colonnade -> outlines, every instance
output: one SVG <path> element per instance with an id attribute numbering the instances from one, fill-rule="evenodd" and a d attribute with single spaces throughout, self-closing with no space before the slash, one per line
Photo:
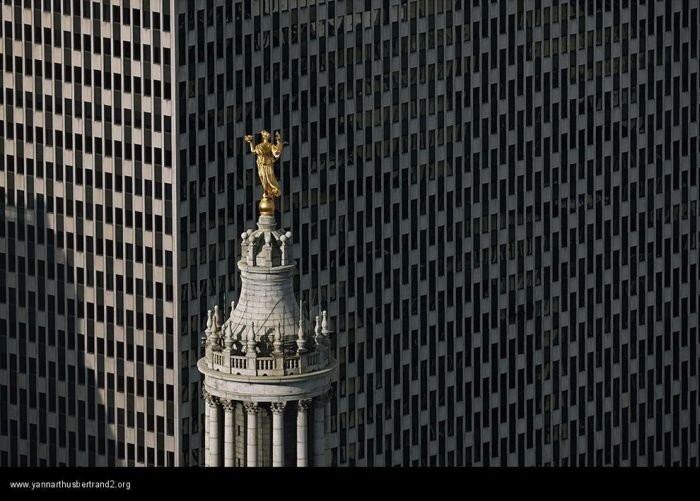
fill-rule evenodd
<path id="1" fill-rule="evenodd" d="M 272 467 L 293 466 L 285 463 L 285 440 L 294 439 L 296 444 L 296 466 L 301 467 L 309 466 L 310 457 L 312 466 L 327 466 L 328 444 L 326 439 L 330 412 L 328 394 L 308 398 L 290 401 L 261 402 L 228 400 L 216 397 L 205 391 L 205 466 L 235 466 L 235 444 L 234 413 L 238 405 L 243 405 L 245 418 L 245 466 L 259 466 L 261 454 L 259 450 L 258 412 L 272 412 Z M 285 414 L 291 409 L 296 410 L 296 437 L 285 437 Z M 311 425 L 311 444 L 308 443 L 309 411 L 313 406 L 313 421 Z M 223 438 L 219 434 L 221 414 L 223 414 Z M 297 405 L 287 405 L 294 401 Z"/>

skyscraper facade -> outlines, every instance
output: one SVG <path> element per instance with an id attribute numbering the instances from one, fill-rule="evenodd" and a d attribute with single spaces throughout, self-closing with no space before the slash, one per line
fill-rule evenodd
<path id="1" fill-rule="evenodd" d="M 337 323 L 334 346 L 339 378 L 331 403 L 331 463 L 338 465 L 565 465 L 698 464 L 698 6 L 689 1 L 423 0 L 341 1 L 127 0 L 95 2 L 3 2 L 0 185 L 3 195 L 0 254 L 0 459 L 3 464 L 71 462 L 203 465 L 201 384 L 197 366 L 208 308 L 237 298 L 240 233 L 255 223 L 256 177 L 241 137 L 264 128 L 280 129 L 288 143 L 279 170 L 283 192 L 276 219 L 293 233 L 299 268 L 294 287 L 311 317 L 320 304 Z"/>
<path id="2" fill-rule="evenodd" d="M 696 464 L 698 459 L 697 176 L 698 128 L 698 7 L 691 2 L 527 1 L 209 1 L 177 3 L 180 334 L 191 339 L 190 366 L 208 307 L 237 298 L 237 235 L 254 221 L 253 200 L 259 195 L 241 136 L 264 128 L 279 128 L 289 144 L 280 169 L 284 194 L 280 206 L 281 226 L 293 230 L 300 266 L 296 291 L 311 310 L 321 301 L 338 323 L 336 344 L 339 375 L 331 415 L 333 465 L 513 465 Z M 192 397 L 199 381 L 193 368 L 188 374 Z M 189 415 L 202 414 L 201 403 L 192 401 Z"/>
<path id="3" fill-rule="evenodd" d="M 178 385 L 174 251 L 175 247 L 173 124 L 174 29 L 172 4 L 166 1 L 36 1 L 3 1 L 0 46 L 3 87 L 0 97 L 0 385 L 0 465 L 176 465 Z"/>

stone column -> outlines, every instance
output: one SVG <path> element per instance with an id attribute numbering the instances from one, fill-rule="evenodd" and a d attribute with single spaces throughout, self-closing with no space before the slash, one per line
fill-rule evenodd
<path id="1" fill-rule="evenodd" d="M 224 418 L 224 467 L 234 467 L 234 408 L 235 402 L 231 400 L 223 400 Z"/>
<path id="2" fill-rule="evenodd" d="M 205 466 L 211 466 L 209 457 L 210 447 L 210 406 L 209 402 L 211 398 L 210 394 L 205 390 L 203 390 L 203 396 L 205 412 L 204 431 L 204 439 L 205 453 L 203 458 Z"/>
<path id="3" fill-rule="evenodd" d="M 284 402 L 275 402 L 271 404 L 273 421 L 272 426 L 273 437 L 272 438 L 272 452 L 273 454 L 272 467 L 284 467 L 284 411 L 286 403 Z"/>
<path id="4" fill-rule="evenodd" d="M 314 399 L 314 410 L 313 433 L 313 466 L 326 466 L 325 455 L 325 441 L 326 437 L 325 428 L 325 406 L 327 398 L 327 394 L 322 394 Z"/>
<path id="5" fill-rule="evenodd" d="M 331 431 L 331 425 L 330 421 L 331 411 L 331 405 L 330 401 L 331 397 L 331 392 L 326 393 L 325 406 L 325 417 L 324 415 L 325 426 L 324 427 L 326 435 L 326 439 L 324 440 L 325 450 L 325 465 L 331 465 L 330 448 L 328 437 Z"/>
<path id="6" fill-rule="evenodd" d="M 258 405 L 254 402 L 245 402 L 246 416 L 247 440 L 246 463 L 247 467 L 253 467 L 257 466 L 257 417 Z"/>
<path id="7" fill-rule="evenodd" d="M 218 399 L 216 397 L 212 397 L 209 402 L 210 407 L 209 414 L 210 414 L 209 419 L 209 465 L 216 467 L 216 466 L 220 466 L 220 454 L 219 431 L 218 429 L 219 425 Z"/>
<path id="8" fill-rule="evenodd" d="M 297 425 L 297 467 L 304 467 L 308 466 L 307 449 L 307 410 L 311 401 L 310 399 L 298 400 Z"/>

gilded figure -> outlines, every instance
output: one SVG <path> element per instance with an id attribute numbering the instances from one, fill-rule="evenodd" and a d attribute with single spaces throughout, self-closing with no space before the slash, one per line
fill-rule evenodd
<path id="1" fill-rule="evenodd" d="M 270 131 L 261 130 L 262 142 L 254 144 L 254 139 L 252 135 L 246 135 L 243 140 L 249 144 L 250 151 L 256 155 L 256 162 L 258 170 L 258 175 L 264 191 L 264 198 L 273 199 L 281 196 L 281 190 L 273 169 L 274 163 L 280 158 L 283 148 L 283 143 L 279 132 L 275 132 L 275 143 L 270 142 Z"/>

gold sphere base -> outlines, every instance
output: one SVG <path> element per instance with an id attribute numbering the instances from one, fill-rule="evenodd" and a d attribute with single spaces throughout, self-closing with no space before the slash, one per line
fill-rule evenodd
<path id="1" fill-rule="evenodd" d="M 275 204 L 273 200 L 265 196 L 260 200 L 259 207 L 260 215 L 265 216 L 274 216 Z"/>

